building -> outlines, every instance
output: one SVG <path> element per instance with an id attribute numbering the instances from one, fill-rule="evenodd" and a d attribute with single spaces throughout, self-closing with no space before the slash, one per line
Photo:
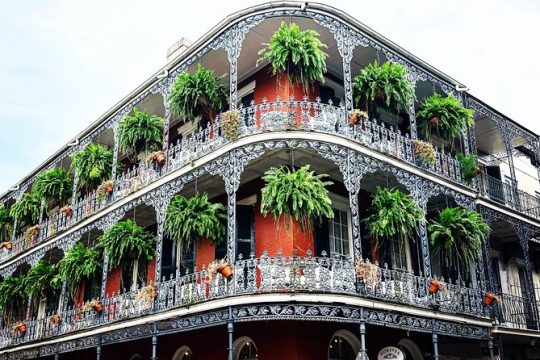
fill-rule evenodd
<path id="1" fill-rule="evenodd" d="M 103 165 L 114 181 L 111 187 L 80 185 L 81 177 L 74 180 L 66 208 L 39 200 L 39 218 L 14 223 L 9 241 L 3 241 L 0 260 L 1 284 L 24 276 L 42 260 L 55 265 L 79 243 L 88 248 L 101 243 L 102 236 L 123 220 L 131 220 L 157 239 L 152 260 L 125 262 L 122 267 L 109 265 L 109 256 L 102 257 L 102 272 L 70 287 L 66 276 L 57 295 L 35 293 L 4 310 L 0 342 L 0 358 L 89 359 L 263 359 L 377 359 L 380 351 L 392 352 L 396 346 L 407 359 L 483 359 L 487 358 L 540 359 L 540 263 L 539 136 L 469 94 L 466 87 L 340 11 L 326 5 L 281 1 L 257 6 L 232 14 L 194 43 L 181 41 L 170 50 L 167 64 L 24 179 L 0 197 L 4 209 L 11 209 L 33 191 L 37 175 L 56 168 L 70 169 L 74 155 L 93 143 L 112 150 L 111 163 Z M 260 214 L 264 172 L 283 165 L 296 169 L 308 164 L 317 174 L 329 174 L 333 216 L 315 224 L 313 233 Z M 317 31 L 327 48 L 325 81 L 312 84 L 306 91 L 286 79 L 276 81 L 266 60 L 257 66 L 258 51 L 270 40 L 282 22 Z M 348 125 L 354 105 L 353 78 L 374 61 L 401 64 L 417 97 L 398 113 L 376 108 L 376 117 Z M 449 266 L 430 249 L 427 227 L 440 210 L 451 207 L 478 211 L 491 229 L 475 262 L 465 267 L 461 253 L 452 253 L 457 265 Z M 200 192 L 225 207 L 227 232 L 220 246 L 201 240 L 181 253 L 178 242 L 166 234 L 167 210 L 177 193 L 189 198 Z M 421 164 L 414 142 L 423 137 L 418 114 L 424 100 L 434 94 L 453 95 L 474 112 L 475 123 L 449 145 L 434 135 L 434 163 Z M 174 113 L 169 100 L 178 75 L 195 72 L 199 65 L 218 74 L 230 100 L 212 115 L 213 123 L 195 125 Z M 411 196 L 428 218 L 418 220 L 413 239 L 389 238 L 380 246 L 367 236 L 371 199 L 378 188 L 397 189 Z M 162 144 L 164 163 L 147 165 L 128 155 L 120 145 L 121 121 L 136 108 L 164 118 Z M 479 175 L 467 180 L 455 151 L 478 156 Z M 233 277 L 208 276 L 208 264 L 223 257 L 231 261 Z M 227 136 L 222 112 L 239 110 L 238 139 Z M 381 262 L 370 278 L 357 277 L 356 263 L 363 258 Z M 434 279 L 444 282 L 446 287 L 429 292 Z M 494 304 L 487 300 L 489 293 L 497 296 Z"/>

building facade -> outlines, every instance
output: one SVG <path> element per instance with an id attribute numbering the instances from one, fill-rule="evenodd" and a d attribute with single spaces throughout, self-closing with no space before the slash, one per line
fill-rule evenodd
<path id="1" fill-rule="evenodd" d="M 229 16 L 192 45 L 177 44 L 165 66 L 0 198 L 6 210 L 29 194 L 39 173 L 56 168 L 70 169 L 74 154 L 94 143 L 112 150 L 111 177 L 114 187 L 103 196 L 90 187 L 81 189 L 75 177 L 67 212 L 55 207 L 46 212 L 42 201 L 37 230 L 29 236 L 31 226 L 14 223 L 10 242 L 0 252 L 0 275 L 3 280 L 24 275 L 43 259 L 55 265 L 79 242 L 88 248 L 117 223 L 130 219 L 157 237 L 153 259 L 136 269 L 110 266 L 106 255 L 98 279 L 81 283 L 71 293 L 65 280 L 57 296 L 30 295 L 24 305 L 4 315 L 0 335 L 0 359 L 42 358 L 47 359 L 243 359 L 377 359 L 381 351 L 395 346 L 406 359 L 540 359 L 540 182 L 540 137 L 469 94 L 466 87 L 335 8 L 319 4 L 284 1 L 255 6 Z M 262 175 L 272 167 L 286 166 L 295 168 L 305 165 L 329 176 L 333 184 L 328 187 L 334 215 L 307 235 L 261 214 Z M 325 81 L 306 89 L 275 80 L 266 61 L 257 65 L 258 52 L 283 22 L 316 31 L 327 48 Z M 466 180 L 457 154 L 434 138 L 435 160 L 431 166 L 420 165 L 413 143 L 422 136 L 416 117 L 423 99 L 435 94 L 454 96 L 474 112 L 475 124 L 460 136 L 455 145 L 464 155 L 477 155 L 481 175 Z M 431 215 L 449 206 L 478 211 L 492 231 L 483 244 L 477 264 L 450 270 L 430 249 L 428 227 Z M 374 61 L 402 64 L 417 98 L 398 114 L 381 110 L 376 117 L 350 127 L 349 118 L 354 107 L 353 78 Z M 221 245 L 199 242 L 180 257 L 177 242 L 165 235 L 166 211 L 177 193 L 187 197 L 206 192 L 209 198 L 225 206 L 227 232 Z M 366 235 L 370 201 L 377 188 L 398 189 L 412 196 L 427 217 L 418 221 L 418 232 L 405 246 L 391 239 L 379 250 Z M 169 100 L 173 85 L 180 74 L 196 71 L 199 64 L 221 76 L 229 98 L 208 126 L 196 125 L 172 113 Z M 142 166 L 125 154 L 119 144 L 120 122 L 137 108 L 164 119 L 162 149 L 166 159 L 163 165 Z M 225 137 L 220 112 L 237 108 L 241 121 L 237 140 Z M 230 279 L 218 275 L 208 280 L 208 263 L 226 257 L 234 272 Z M 357 277 L 356 264 L 363 258 L 378 264 L 376 279 L 367 283 Z M 444 280 L 447 289 L 431 293 L 429 288 L 432 279 Z M 149 301 L 139 295 L 148 285 L 154 289 Z M 497 301 L 488 305 L 484 297 L 494 293 Z M 99 312 L 88 303 L 93 300 L 103 306 Z M 24 323 L 24 332 L 15 326 Z"/>

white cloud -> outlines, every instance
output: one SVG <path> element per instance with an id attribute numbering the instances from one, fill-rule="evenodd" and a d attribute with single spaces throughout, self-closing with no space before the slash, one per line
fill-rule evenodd
<path id="1" fill-rule="evenodd" d="M 39 2 L 0 2 L 0 175 L 0 193 L 20 179 L 164 64 L 165 50 L 182 35 L 195 40 L 232 12 L 257 3 L 253 1 L 152 1 L 86 1 L 51 0 Z M 458 0 L 450 2 L 422 1 L 369 1 L 355 2 L 340 0 L 327 3 L 346 12 L 419 57 L 470 87 L 471 92 L 515 120 L 540 133 L 540 124 L 536 119 L 536 84 L 540 82 L 540 51 L 535 38 L 540 32 L 540 2 L 521 0 L 509 2 L 503 0 L 485 1 Z"/>

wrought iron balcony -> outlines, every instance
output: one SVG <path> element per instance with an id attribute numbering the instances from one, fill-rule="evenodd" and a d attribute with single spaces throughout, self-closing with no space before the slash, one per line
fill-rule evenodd
<path id="1" fill-rule="evenodd" d="M 517 187 L 509 183 L 505 183 L 498 179 L 484 173 L 480 178 L 480 191 L 481 195 L 489 198 L 494 201 L 534 218 L 540 220 L 540 199 L 528 193 L 518 189 Z"/>
<path id="2" fill-rule="evenodd" d="M 509 294 L 501 293 L 497 294 L 499 314 L 499 322 L 505 326 L 514 328 L 531 329 L 538 329 L 538 324 L 536 319 L 536 315 L 540 309 L 540 304 L 536 304 L 528 299 L 523 297 Z"/>
<path id="3" fill-rule="evenodd" d="M 345 108 L 319 102 L 296 101 L 292 98 L 288 101 L 264 102 L 239 109 L 241 121 L 239 138 L 257 134 L 278 131 L 304 131 L 331 134 L 347 138 L 376 151 L 416 166 L 417 162 L 409 137 L 401 135 L 398 131 L 382 123 L 366 120 L 355 126 L 348 125 L 348 115 Z M 167 152 L 167 165 L 163 168 L 149 168 L 143 165 L 139 165 L 117 176 L 112 194 L 99 195 L 98 191 L 93 191 L 79 198 L 72 206 L 73 212 L 71 216 L 57 212 L 41 223 L 38 237 L 25 240 L 22 234 L 14 240 L 12 251 L 0 253 L 0 261 L 4 261 L 73 226 L 89 216 L 96 213 L 112 203 L 128 196 L 167 174 L 180 168 L 202 157 L 231 142 L 225 135 L 221 125 L 221 120 L 219 115 L 214 123 L 185 137 L 178 144 L 171 146 Z M 459 160 L 436 149 L 436 163 L 431 166 L 422 166 L 423 169 L 453 181 L 463 183 Z"/>
<path id="4" fill-rule="evenodd" d="M 143 296 L 141 291 L 136 289 L 117 295 L 107 296 L 101 303 L 104 309 L 99 314 L 87 305 L 80 305 L 57 314 L 52 314 L 36 319 L 28 319 L 25 323 L 27 327 L 26 333 L 22 334 L 12 330 L 10 325 L 0 331 L 0 348 L 38 340 L 114 322 L 192 305 L 206 301 L 245 295 L 302 293 L 342 295 L 366 298 L 427 309 L 437 309 L 441 312 L 487 318 L 490 311 L 483 304 L 483 295 L 481 290 L 468 287 L 461 283 L 447 283 L 447 289 L 434 295 L 429 293 L 428 286 L 430 279 L 407 272 L 393 270 L 383 267 L 373 266 L 375 270 L 369 278 L 358 280 L 354 263 L 350 259 L 306 256 L 278 256 L 270 257 L 265 253 L 259 258 L 239 259 L 234 265 L 234 272 L 230 281 L 218 274 L 211 279 L 205 268 L 201 271 L 162 281 L 155 286 L 155 296 Z"/>

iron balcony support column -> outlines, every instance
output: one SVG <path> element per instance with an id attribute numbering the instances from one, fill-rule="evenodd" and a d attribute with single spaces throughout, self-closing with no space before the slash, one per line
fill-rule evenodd
<path id="1" fill-rule="evenodd" d="M 113 136 L 114 140 L 113 159 L 112 168 L 111 179 L 113 181 L 115 181 L 117 176 L 117 168 L 119 152 L 119 124 L 117 120 L 113 126 Z"/>
<path id="2" fill-rule="evenodd" d="M 517 181 L 514 164 L 512 150 L 513 150 L 511 142 L 510 134 L 507 134 L 505 130 L 503 137 L 506 149 L 511 178 L 511 190 L 512 194 L 509 194 L 512 198 L 510 206 L 516 210 L 520 211 L 521 209 L 518 190 L 517 185 Z"/>
<path id="3" fill-rule="evenodd" d="M 488 339 L 489 358 L 491 360 L 495 359 L 494 358 L 494 352 L 493 337 L 490 335 Z"/>
<path id="4" fill-rule="evenodd" d="M 71 200 L 71 205 L 73 209 L 74 211 L 75 209 L 75 204 L 77 200 L 78 187 L 79 181 L 79 177 L 77 173 L 75 172 L 73 184 Z"/>
<path id="5" fill-rule="evenodd" d="M 59 297 L 58 312 L 60 314 L 62 314 L 65 308 L 66 296 L 67 285 L 67 281 L 65 278 L 62 283 L 62 285 L 61 292 Z"/>
<path id="6" fill-rule="evenodd" d="M 414 140 L 418 138 L 418 134 L 417 127 L 415 109 L 415 100 L 416 99 L 412 98 L 407 105 L 408 109 L 410 126 L 410 134 L 411 140 Z M 416 86 L 416 79 L 411 76 L 410 75 L 411 79 L 409 79 L 413 93 L 414 93 Z"/>
<path id="7" fill-rule="evenodd" d="M 368 360 L 366 345 L 366 323 L 365 321 L 363 308 L 360 308 L 360 323 L 359 327 L 360 335 L 360 347 L 358 355 L 355 360 Z"/>
<path id="8" fill-rule="evenodd" d="M 165 111 L 164 118 L 162 146 L 162 151 L 165 156 L 165 163 L 163 167 L 162 171 L 166 173 L 168 169 L 169 163 L 168 149 L 169 145 L 169 130 L 171 114 L 170 111 L 170 105 L 168 97 L 170 89 L 165 82 L 162 91 L 163 103 Z"/>
<path id="9" fill-rule="evenodd" d="M 157 329 L 156 322 L 154 322 L 153 324 L 152 347 L 152 355 L 151 360 L 156 360 L 158 359 L 157 354 Z"/>
<path id="10" fill-rule="evenodd" d="M 433 360 L 439 360 L 438 341 L 438 336 L 437 334 L 433 329 L 432 334 L 432 338 L 433 356 Z"/>
<path id="11" fill-rule="evenodd" d="M 530 313 L 536 329 L 540 328 L 538 309 L 536 300 L 536 296 L 534 290 L 534 283 L 532 275 L 532 266 L 529 254 L 529 242 L 532 235 L 529 230 L 527 230 L 525 226 L 521 225 L 517 230 L 521 249 L 522 250 L 523 258 L 525 263 L 526 277 L 525 281 L 526 291 L 528 299 L 525 304 L 526 309 L 526 313 Z"/>
<path id="12" fill-rule="evenodd" d="M 228 341 L 228 360 L 233 360 L 234 354 L 234 349 L 233 345 L 234 339 L 234 329 L 233 316 L 232 309 L 233 308 L 229 307 L 229 314 L 227 323 Z"/>
<path id="13" fill-rule="evenodd" d="M 104 255 L 103 265 L 102 272 L 102 278 L 100 296 L 101 301 L 105 300 L 106 292 L 106 288 L 108 273 L 109 264 L 109 260 L 107 255 Z"/>
<path id="14" fill-rule="evenodd" d="M 98 345 L 96 348 L 96 360 L 101 360 L 101 345 Z"/>
<path id="15" fill-rule="evenodd" d="M 18 223 L 18 219 L 15 219 L 14 222 L 13 226 L 12 239 L 12 244 L 15 241 L 17 232 Z"/>

